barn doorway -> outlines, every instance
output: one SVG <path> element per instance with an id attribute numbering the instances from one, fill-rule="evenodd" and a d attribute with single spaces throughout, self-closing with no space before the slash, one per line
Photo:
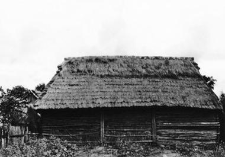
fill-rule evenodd
<path id="1" fill-rule="evenodd" d="M 107 143 L 135 142 L 140 143 L 150 143 L 154 141 L 152 123 L 153 118 L 152 117 L 152 110 L 147 108 L 134 108 L 130 107 L 132 108 L 115 108 L 105 109 L 104 112 L 104 142 Z"/>

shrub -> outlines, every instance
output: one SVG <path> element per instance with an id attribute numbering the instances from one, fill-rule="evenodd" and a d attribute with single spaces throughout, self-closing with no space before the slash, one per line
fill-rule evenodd
<path id="1" fill-rule="evenodd" d="M 105 156 L 116 157 L 116 156 L 120 157 L 124 156 L 124 157 L 128 156 L 133 157 L 140 156 L 138 157 L 150 156 L 154 157 L 172 154 L 178 155 L 182 157 L 225 157 L 225 144 L 222 143 L 216 147 L 214 151 L 212 150 L 206 150 L 206 149 L 194 146 L 188 143 L 184 143 L 184 145 L 177 146 L 173 147 L 168 147 L 160 146 L 162 147 L 146 144 L 136 143 L 132 143 L 125 141 L 121 141 L 116 143 L 112 148 L 112 146 L 98 147 L 100 146 L 94 147 L 82 146 L 78 147 L 77 145 L 67 142 L 55 137 L 51 137 L 47 139 L 46 138 L 38 139 L 30 139 L 30 141 L 25 144 L 20 144 L 10 145 L 6 148 L 0 149 L 0 156 L 3 157 L 68 157 L 95 156 L 93 157 L 101 156 L 101 157 Z"/>
<path id="2" fill-rule="evenodd" d="M 63 141 L 58 138 L 52 137 L 51 137 L 48 139 L 44 138 L 40 139 L 31 139 L 28 143 L 24 144 L 20 144 L 10 145 L 6 148 L 2 149 L 1 150 L 0 152 L 3 157 L 25 157 L 23 156 L 32 157 L 70 157 L 75 156 L 78 149 L 76 145 L 75 144 L 71 144 L 66 141 Z"/>

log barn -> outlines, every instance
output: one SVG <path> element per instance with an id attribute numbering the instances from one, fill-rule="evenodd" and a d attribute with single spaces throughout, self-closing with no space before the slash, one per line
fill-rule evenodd
<path id="1" fill-rule="evenodd" d="M 91 57 L 65 58 L 64 62 L 58 66 L 58 70 L 52 80 L 48 83 L 41 99 L 36 102 L 37 110 L 41 115 L 42 119 L 42 133 L 44 136 L 53 135 L 78 143 L 108 143 L 114 144 L 120 142 L 147 143 L 156 143 L 166 145 L 180 144 L 187 143 L 195 145 L 209 145 L 214 144 L 219 140 L 220 126 L 219 117 L 221 113 L 222 106 L 218 103 L 218 98 L 212 90 L 207 85 L 199 71 L 198 64 L 190 57 L 148 57 L 126 56 L 103 56 Z"/>

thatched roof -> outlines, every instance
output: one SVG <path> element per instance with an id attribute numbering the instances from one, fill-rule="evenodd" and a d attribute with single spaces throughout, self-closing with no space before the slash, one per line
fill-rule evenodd
<path id="1" fill-rule="evenodd" d="M 117 56 L 111 57 L 90 57 L 68 58 L 59 66 L 56 74 L 49 83 L 46 88 L 46 92 L 41 100 L 37 101 L 38 109 L 53 109 L 76 108 L 114 107 L 148 106 L 173 106 L 190 107 L 212 109 L 221 109 L 221 105 L 218 102 L 218 98 L 206 84 L 199 72 L 199 69 L 193 58 L 152 57 Z"/>

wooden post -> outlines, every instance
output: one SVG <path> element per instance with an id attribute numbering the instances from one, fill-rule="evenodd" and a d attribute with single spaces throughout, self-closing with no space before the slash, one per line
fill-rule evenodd
<path id="1" fill-rule="evenodd" d="M 105 112 L 101 111 L 101 121 L 100 119 L 101 123 L 100 121 L 101 134 L 100 132 L 101 140 L 101 144 L 103 144 L 104 140 L 104 113 Z"/>
<path id="2" fill-rule="evenodd" d="M 20 128 L 20 133 L 22 137 L 21 138 L 21 144 L 22 144 L 26 143 L 24 142 L 25 138 L 25 126 L 21 125 Z"/>
<path id="3" fill-rule="evenodd" d="M 155 109 L 152 109 L 152 138 L 153 142 L 156 142 L 157 141 L 156 134 L 156 124 L 155 113 Z"/>
<path id="4" fill-rule="evenodd" d="M 1 127 L 1 148 L 2 148 L 6 147 L 4 145 L 4 131 Z"/>
<path id="5" fill-rule="evenodd" d="M 28 141 L 27 136 L 28 132 L 27 128 L 27 124 L 25 127 L 24 134 L 24 143 L 26 143 Z"/>
<path id="6" fill-rule="evenodd" d="M 9 144 L 10 140 L 9 131 L 6 133 L 6 148 Z"/>

